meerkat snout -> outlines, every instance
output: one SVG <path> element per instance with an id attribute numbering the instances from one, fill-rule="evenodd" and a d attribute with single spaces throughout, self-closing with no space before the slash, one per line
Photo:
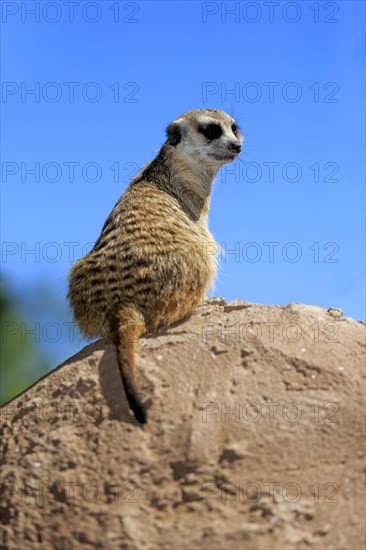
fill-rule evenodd
<path id="1" fill-rule="evenodd" d="M 231 142 L 229 145 L 229 151 L 234 152 L 232 153 L 239 154 L 241 151 L 242 147 L 240 143 Z"/>

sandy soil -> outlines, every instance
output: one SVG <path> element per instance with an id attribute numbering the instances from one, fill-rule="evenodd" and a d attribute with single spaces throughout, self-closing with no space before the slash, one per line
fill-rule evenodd
<path id="1" fill-rule="evenodd" d="M 3 459 L 1 512 L 2 526 L 2 549 L 260 549 L 298 549 L 359 550 L 365 546 L 364 430 L 365 420 L 365 325 L 343 316 L 341 311 L 297 304 L 281 307 L 211 299 L 201 306 L 189 320 L 159 336 L 140 340 L 137 363 L 140 374 L 141 392 L 149 412 L 149 423 L 142 429 L 131 416 L 124 396 L 113 346 L 98 342 L 86 348 L 1 410 Z"/>

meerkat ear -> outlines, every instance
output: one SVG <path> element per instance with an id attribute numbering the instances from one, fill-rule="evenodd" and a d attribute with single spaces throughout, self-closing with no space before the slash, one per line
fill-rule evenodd
<path id="1" fill-rule="evenodd" d="M 177 119 L 168 126 L 166 131 L 167 135 L 167 139 L 170 144 L 174 146 L 181 142 L 182 138 L 183 138 L 187 131 L 187 122 L 182 119 Z"/>

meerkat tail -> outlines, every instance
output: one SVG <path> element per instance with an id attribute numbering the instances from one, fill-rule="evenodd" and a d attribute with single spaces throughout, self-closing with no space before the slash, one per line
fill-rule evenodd
<path id="1" fill-rule="evenodd" d="M 135 348 L 139 338 L 146 330 L 145 322 L 142 314 L 134 306 L 128 306 L 120 310 L 116 321 L 117 325 L 115 333 L 115 343 L 117 351 L 118 364 L 121 374 L 124 387 L 129 405 L 135 417 L 141 424 L 145 424 L 147 420 L 147 416 L 137 394 L 136 387 Z"/>

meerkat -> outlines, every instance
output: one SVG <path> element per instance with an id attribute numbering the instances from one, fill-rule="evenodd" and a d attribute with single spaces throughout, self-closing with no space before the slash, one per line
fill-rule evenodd
<path id="1" fill-rule="evenodd" d="M 145 424 L 147 415 L 138 395 L 138 380 L 135 367 L 135 346 L 140 337 L 171 325 L 187 317 L 206 296 L 207 290 L 212 286 L 216 273 L 216 261 L 214 251 L 218 247 L 208 228 L 208 216 L 212 183 L 219 169 L 226 163 L 233 161 L 241 151 L 243 138 L 237 122 L 223 111 L 214 109 L 198 109 L 185 112 L 166 127 L 167 138 L 155 159 L 148 163 L 132 181 L 119 199 L 106 221 L 93 249 L 84 257 L 76 262 L 70 271 L 68 297 L 76 319 L 83 333 L 90 338 L 101 336 L 115 344 L 120 371 L 128 402 L 138 422 Z"/>

